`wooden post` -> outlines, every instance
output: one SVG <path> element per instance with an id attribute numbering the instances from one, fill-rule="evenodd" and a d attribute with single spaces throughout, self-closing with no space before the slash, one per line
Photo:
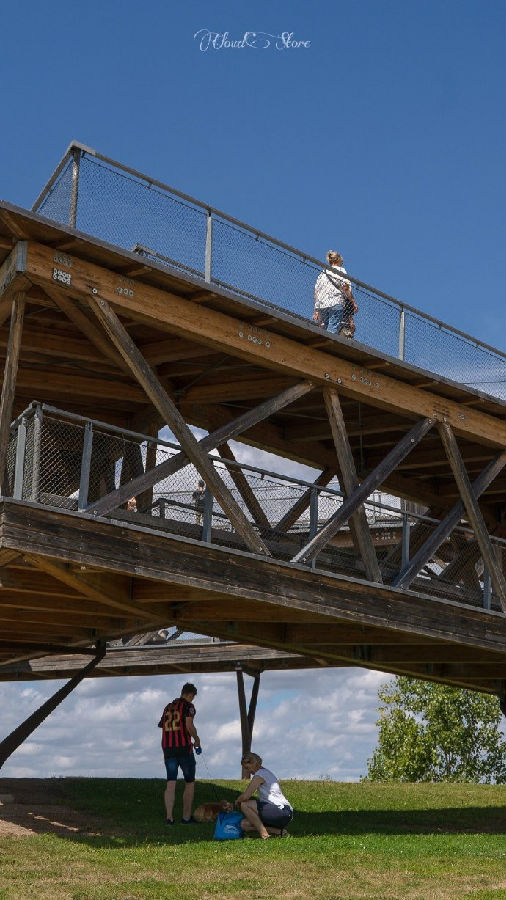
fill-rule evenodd
<path id="1" fill-rule="evenodd" d="M 270 556 L 269 550 L 249 522 L 236 501 L 217 473 L 208 455 L 200 449 L 199 444 L 178 410 L 124 327 L 107 302 L 101 299 L 96 295 L 92 308 L 105 330 L 131 370 L 137 380 L 171 429 L 188 457 L 204 480 L 237 531 L 241 535 L 249 550 L 257 554 Z"/>
<path id="2" fill-rule="evenodd" d="M 249 726 L 248 715 L 246 707 L 246 703 L 244 679 L 241 663 L 236 663 L 235 669 L 236 673 L 239 706 L 241 730 L 242 746 L 241 758 L 250 751 L 251 745 L 251 734 Z M 242 778 L 246 778 L 247 774 L 243 767 L 242 772 Z"/>
<path id="3" fill-rule="evenodd" d="M 500 601 L 502 609 L 506 613 L 506 581 L 497 563 L 486 526 L 465 467 L 455 436 L 450 426 L 445 423 L 439 423 L 438 428 L 450 465 L 452 469 L 467 516 L 476 536 L 485 566 L 490 575 L 493 587 Z"/>
<path id="4" fill-rule="evenodd" d="M 250 745 L 248 749 L 248 753 L 251 749 L 251 745 L 252 741 L 255 717 L 259 690 L 261 673 L 259 672 L 254 675 L 254 679 L 250 701 L 248 708 L 248 720 L 250 740 Z"/>
<path id="5" fill-rule="evenodd" d="M 323 393 L 326 408 L 343 483 L 342 487 L 347 497 L 353 494 L 359 484 L 356 472 L 355 465 L 337 392 L 332 389 L 325 389 Z M 363 561 L 367 578 L 371 581 L 381 583 L 382 577 L 378 563 L 364 508 L 361 504 L 350 518 L 350 527 L 356 548 Z"/>
<path id="6" fill-rule="evenodd" d="M 25 295 L 22 291 L 15 294 L 12 301 L 11 312 L 10 328 L 5 360 L 3 381 L 0 402 L 0 491 L 3 486 L 9 440 L 17 373 L 19 360 L 25 303 Z"/>

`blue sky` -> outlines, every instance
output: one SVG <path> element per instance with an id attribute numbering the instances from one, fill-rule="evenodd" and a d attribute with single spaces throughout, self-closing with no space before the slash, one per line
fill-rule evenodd
<path id="1" fill-rule="evenodd" d="M 10 8 L 0 67 L 4 70 L 3 119 L 8 139 L 1 142 L 0 197 L 29 207 L 71 139 L 78 140 L 232 214 L 320 258 L 330 245 L 340 248 L 349 270 L 364 280 L 492 344 L 504 346 L 504 4 L 499 0 L 407 0 L 303 3 L 279 2 L 236 3 L 229 1 L 179 3 L 90 2 L 76 6 L 54 0 L 48 5 L 30 1 Z M 293 38 L 312 41 L 309 49 L 229 49 L 201 51 L 193 35 L 203 27 L 238 38 L 248 31 L 295 34 Z"/>
<path id="2" fill-rule="evenodd" d="M 29 208 L 70 141 L 75 138 L 320 258 L 330 246 L 340 249 L 352 274 L 495 346 L 504 348 L 504 5 L 502 0 L 324 0 L 317 4 L 282 0 L 240 4 L 231 0 L 179 3 L 158 0 L 76 4 L 28 1 L 4 9 L 1 59 L 3 140 L 0 146 L 0 197 Z M 158 760 L 158 733 L 149 731 L 166 695 L 175 693 L 177 685 L 171 679 L 133 679 L 127 683 L 103 680 L 85 685 L 23 747 L 4 770 L 5 774 L 153 774 Z M 259 739 L 264 735 L 274 757 L 286 760 L 280 775 L 359 777 L 374 746 L 375 694 L 381 675 L 348 669 L 325 672 L 266 676 L 265 710 L 259 709 Z M 224 777 L 236 773 L 239 733 L 233 676 L 206 676 L 201 703 L 203 742 L 213 740 L 212 773 Z M 294 39 L 312 42 L 310 48 L 242 48 L 201 51 L 193 34 L 206 28 L 238 40 L 246 32 L 293 33 Z M 12 727 L 47 695 L 53 686 L 0 685 L 4 722 Z M 316 744 L 297 725 L 298 695 L 313 707 Z M 113 769 L 110 762 L 121 733 L 129 763 Z M 86 747 L 75 748 L 75 720 L 76 715 L 87 737 Z M 115 723 L 115 746 L 109 746 L 111 729 L 100 711 L 106 708 Z M 291 756 L 283 756 L 283 735 L 290 728 Z M 142 747 L 131 736 L 143 732 Z"/>

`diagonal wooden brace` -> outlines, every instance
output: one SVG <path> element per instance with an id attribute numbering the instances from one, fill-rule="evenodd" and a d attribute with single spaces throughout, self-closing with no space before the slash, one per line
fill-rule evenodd
<path id="1" fill-rule="evenodd" d="M 323 392 L 325 405 L 331 429 L 334 445 L 339 466 L 339 478 L 346 498 L 350 497 L 359 485 L 355 464 L 347 432 L 346 424 L 337 391 L 331 388 L 327 388 Z M 366 576 L 368 580 L 378 583 L 383 582 L 364 507 L 361 503 L 353 513 L 350 518 L 349 524 L 355 549 L 363 563 Z"/>
<path id="2" fill-rule="evenodd" d="M 342 526 L 358 508 L 382 483 L 396 467 L 422 439 L 426 435 L 433 425 L 433 419 L 423 419 L 412 428 L 387 455 L 384 459 L 344 501 L 341 507 L 306 546 L 294 557 L 293 562 L 308 562 L 321 551 Z"/>
<path id="3" fill-rule="evenodd" d="M 211 433 L 198 442 L 198 446 L 207 452 L 226 441 L 237 436 L 275 412 L 312 390 L 312 383 L 303 382 L 285 390 Z M 133 479 L 127 484 L 109 493 L 88 507 L 86 512 L 96 515 L 105 515 L 124 503 L 131 497 L 137 496 L 148 488 L 178 471 L 188 464 L 188 456 L 182 451 L 164 462 Z"/>
<path id="4" fill-rule="evenodd" d="M 409 588 L 411 584 L 423 567 L 460 522 L 465 511 L 463 501 L 458 501 L 413 556 L 404 569 L 400 571 L 391 583 L 393 586 L 405 589 Z M 503 469 L 506 464 L 506 451 L 496 457 L 483 471 L 473 483 L 471 489 L 476 500 L 481 495 Z"/>
<path id="5" fill-rule="evenodd" d="M 253 519 L 263 532 L 270 532 L 270 527 L 269 520 L 257 499 L 247 479 L 242 470 L 234 465 L 227 468 L 229 474 L 251 515 Z M 221 458 L 236 463 L 235 455 L 229 446 L 226 442 L 219 445 L 218 450 Z"/>
<path id="6" fill-rule="evenodd" d="M 498 565 L 484 520 L 476 498 L 454 434 L 450 426 L 445 423 L 439 423 L 438 428 L 456 483 L 470 523 L 479 545 L 484 564 L 489 572 L 493 587 L 500 601 L 502 609 L 506 613 L 506 581 Z"/>

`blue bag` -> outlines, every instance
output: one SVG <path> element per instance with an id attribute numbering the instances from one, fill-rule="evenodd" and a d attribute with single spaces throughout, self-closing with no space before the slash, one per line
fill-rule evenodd
<path id="1" fill-rule="evenodd" d="M 243 837 L 243 833 L 239 823 L 244 818 L 242 812 L 219 812 L 214 833 L 214 839 L 219 840 L 235 840 Z"/>

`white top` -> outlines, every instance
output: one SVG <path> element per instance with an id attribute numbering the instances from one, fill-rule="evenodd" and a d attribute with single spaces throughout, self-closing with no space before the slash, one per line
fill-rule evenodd
<path id="1" fill-rule="evenodd" d="M 272 803 L 280 808 L 287 806 L 291 808 L 290 804 L 283 794 L 276 777 L 270 770 L 262 767 L 255 772 L 255 776 L 261 777 L 264 782 L 258 787 L 257 794 L 260 801 Z"/>
<path id="2" fill-rule="evenodd" d="M 346 269 L 342 266 L 333 266 L 328 269 L 321 272 L 318 277 L 315 286 L 315 309 L 318 309 L 337 306 L 340 307 L 344 306 L 346 297 L 342 290 L 346 285 L 352 288 L 349 279 L 341 277 L 346 274 Z"/>

